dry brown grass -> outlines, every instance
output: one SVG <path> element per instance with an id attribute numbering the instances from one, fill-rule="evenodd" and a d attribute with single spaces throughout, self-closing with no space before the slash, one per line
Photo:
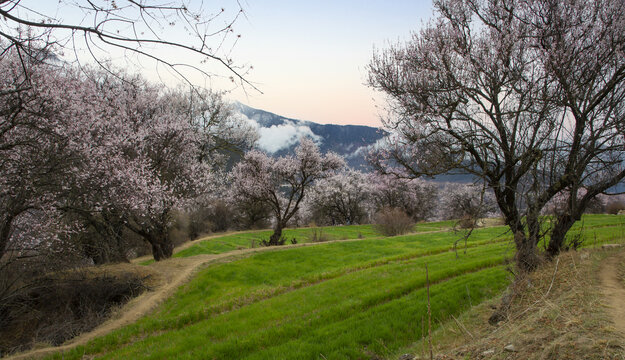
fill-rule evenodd
<path id="1" fill-rule="evenodd" d="M 503 218 L 499 217 L 495 218 L 486 218 L 480 219 L 480 223 L 482 227 L 500 226 L 505 225 L 505 222 Z"/>
<path id="2" fill-rule="evenodd" d="M 577 252 L 568 252 L 561 255 L 558 260 L 547 264 L 518 285 L 519 295 L 513 298 L 508 320 L 495 326 L 488 325 L 488 319 L 500 298 L 478 306 L 461 317 L 444 323 L 435 333 L 433 340 L 438 359 L 625 359 L 625 340 L 614 328 L 610 312 L 602 295 L 598 273 L 604 259 L 615 254 L 621 257 L 620 270 L 625 275 L 625 250 L 584 250 Z M 422 359 L 426 358 L 427 341 L 416 343 L 407 351 Z M 503 349 L 510 344 L 514 344 L 514 353 Z M 400 358 L 398 354 L 390 359 Z"/>
<path id="3" fill-rule="evenodd" d="M 86 267 L 47 273 L 31 280 L 34 285 L 14 294 L 13 298 L 8 298 L 0 307 L 0 356 L 32 348 L 38 348 L 53 345 L 59 345 L 79 334 L 91 331 L 114 314 L 128 301 L 161 282 L 150 270 L 127 264 Z"/>

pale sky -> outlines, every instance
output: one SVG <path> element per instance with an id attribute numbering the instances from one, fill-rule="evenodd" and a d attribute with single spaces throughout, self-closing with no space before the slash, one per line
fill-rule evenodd
<path id="1" fill-rule="evenodd" d="M 321 123 L 380 125 L 379 115 L 384 112 L 375 106 L 384 106 L 383 97 L 365 86 L 367 74 L 366 68 L 372 56 L 374 47 L 385 48 L 390 43 L 407 40 L 411 34 L 433 15 L 431 0 L 333 0 L 302 1 L 284 0 L 188 0 L 190 9 L 202 7 L 206 18 L 211 18 L 225 8 L 224 12 L 210 21 L 209 33 L 219 29 L 237 14 L 239 3 L 245 11 L 245 16 L 237 19 L 226 46 L 219 48 L 238 65 L 247 64 L 254 68 L 245 78 L 254 84 L 263 94 L 249 88 L 237 88 L 228 95 L 230 99 L 287 117 Z M 171 71 L 145 58 L 137 58 L 118 48 L 91 44 L 88 51 L 79 32 L 73 39 L 61 31 L 54 31 L 61 43 L 69 44 L 65 58 L 78 58 L 82 62 L 93 62 L 89 50 L 99 59 L 111 59 L 114 65 L 133 71 L 138 71 L 151 80 L 173 85 Z M 91 26 L 94 22 L 93 16 L 82 12 L 79 5 L 86 0 L 22 0 L 15 13 L 37 22 L 44 21 L 48 15 L 57 21 Z M 232 84 L 227 78 L 230 74 L 216 62 L 209 62 L 200 66 L 221 76 L 210 78 L 208 82 L 199 75 L 190 78 L 197 85 L 211 87 L 217 90 L 232 89 Z M 154 27 L 164 39 L 176 42 L 191 41 L 183 23 L 170 24 Z M 158 48 L 156 55 L 172 62 L 197 65 L 201 59 L 195 59 L 187 53 Z M 107 29 L 112 32 L 150 34 L 149 29 L 141 26 L 134 28 L 126 22 L 107 22 Z M 219 38 L 210 38 L 210 46 L 218 46 Z M 230 51 L 231 42 L 239 33 L 241 37 Z M 117 0 L 118 6 L 127 6 L 124 0 Z M 101 3 L 109 4 L 104 0 L 97 0 Z"/>
<path id="2" fill-rule="evenodd" d="M 234 91 L 230 97 L 250 106 L 263 109 L 287 117 L 321 123 L 379 125 L 379 114 L 382 110 L 376 109 L 376 103 L 383 105 L 383 98 L 364 85 L 367 75 L 366 68 L 375 48 L 383 48 L 389 43 L 408 39 L 411 32 L 418 29 L 432 15 L 432 4 L 429 0 L 399 1 L 380 0 L 306 1 L 267 0 L 261 1 L 248 0 L 241 3 L 246 11 L 246 17 L 236 23 L 235 30 L 242 35 L 233 52 L 234 61 L 249 63 L 254 68 L 248 77 L 264 94 L 249 89 L 245 92 L 240 89 Z"/>

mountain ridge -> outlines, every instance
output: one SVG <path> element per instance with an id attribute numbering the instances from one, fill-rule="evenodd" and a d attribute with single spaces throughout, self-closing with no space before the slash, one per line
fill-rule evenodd
<path id="1" fill-rule="evenodd" d="M 368 151 L 390 133 L 382 129 L 363 125 L 351 125 L 321 124 L 309 121 L 287 118 L 265 110 L 253 108 L 237 101 L 234 105 L 236 111 L 246 119 L 250 124 L 258 130 L 260 137 L 257 147 L 275 157 L 293 154 L 301 136 L 307 136 L 314 139 L 323 154 L 332 151 L 343 157 L 350 168 L 367 172 L 373 171 L 366 158 Z M 470 174 L 456 174 L 451 173 L 439 175 L 429 179 L 437 183 L 470 183 L 478 180 Z"/>
<path id="2" fill-rule="evenodd" d="M 358 169 L 368 168 L 365 157 L 368 149 L 389 133 L 379 128 L 362 125 L 349 125 L 323 124 L 302 120 L 284 117 L 265 110 L 253 108 L 237 101 L 234 105 L 237 112 L 245 117 L 248 122 L 259 131 L 260 138 L 257 147 L 273 156 L 282 156 L 288 154 L 292 154 L 302 136 L 309 137 L 317 143 L 322 153 L 332 151 L 344 157 L 350 167 Z"/>

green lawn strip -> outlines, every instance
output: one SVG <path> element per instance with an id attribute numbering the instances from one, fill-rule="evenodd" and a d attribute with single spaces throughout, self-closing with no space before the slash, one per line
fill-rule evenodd
<path id="1" fill-rule="evenodd" d="M 315 339 L 325 345 L 332 341 L 326 334 L 330 330 L 332 336 L 351 331 L 356 338 L 362 335 L 350 323 L 364 323 L 363 313 L 382 314 L 381 319 L 372 319 L 368 326 L 381 327 L 394 325 L 395 321 L 386 325 L 385 313 L 396 319 L 402 317 L 403 303 L 401 299 L 416 292 L 415 301 L 422 297 L 425 280 L 423 264 L 410 263 L 384 272 L 378 271 L 354 277 L 350 276 L 326 283 L 316 289 L 307 288 L 282 296 L 248 306 L 237 311 L 221 315 L 203 322 L 143 339 L 128 346 L 106 354 L 103 358 L 191 358 L 195 356 L 202 358 L 237 359 L 255 355 L 260 351 L 274 347 L 279 347 L 299 339 Z M 467 261 L 456 268 L 446 261 L 430 265 L 433 294 L 447 280 L 471 272 L 477 272 L 501 262 L 501 259 L 483 257 L 479 260 Z M 479 300 L 479 292 L 463 287 L 459 293 L 464 298 L 471 294 L 473 302 Z M 359 350 L 362 346 L 357 342 L 352 344 L 350 351 Z M 300 358 L 296 354 L 282 353 L 285 358 Z M 275 354 L 270 354 L 258 358 L 272 358 Z M 336 350 L 340 350 L 348 344 L 341 344 Z M 392 306 L 399 299 L 401 306 Z M 441 315 L 434 311 L 435 320 Z M 341 329 L 331 331 L 335 327 Z M 382 323 L 372 324 L 377 321 Z"/>
<path id="2" fill-rule="evenodd" d="M 245 248 L 250 248 L 253 241 L 256 246 L 260 246 L 260 239 L 268 239 L 272 232 L 271 230 L 262 230 L 226 235 L 219 237 L 204 240 L 199 239 L 196 244 L 175 254 L 174 257 L 186 257 L 201 254 L 217 254 Z M 380 233 L 376 231 L 374 225 L 349 225 L 347 226 L 332 226 L 305 228 L 285 229 L 283 233 L 288 240 L 295 238 L 298 243 L 305 243 L 310 242 L 311 235 L 314 231 L 318 231 L 329 240 L 366 239 L 383 237 Z M 439 221 L 441 222 L 420 223 L 415 226 L 414 233 L 444 230 L 453 226 L 454 221 Z"/>
<path id="3" fill-rule="evenodd" d="M 303 287 L 338 278 L 361 270 L 380 266 L 403 258 L 408 260 L 425 255 L 449 250 L 451 244 L 462 235 L 449 232 L 410 235 L 388 238 L 324 244 L 315 247 L 288 249 L 276 252 L 259 254 L 233 263 L 214 266 L 205 270 L 167 302 L 160 312 L 147 317 L 132 325 L 121 329 L 105 337 L 94 340 L 88 347 L 90 353 L 98 353 L 106 349 L 115 349 L 121 344 L 131 342 L 156 329 L 173 328 L 205 319 L 218 313 L 237 309 L 248 304 L 271 299 Z M 584 233 L 595 229 L 598 241 L 608 241 L 617 232 L 622 233 L 624 216 L 601 216 L 588 219 L 585 215 Z M 469 240 L 469 246 L 473 246 L 502 241 L 510 238 L 504 227 L 477 229 Z M 462 246 L 459 252 L 462 258 Z"/>
<path id="4" fill-rule="evenodd" d="M 619 226 L 617 225 L 625 226 L 625 216 L 621 215 L 592 214 L 583 215 L 582 219 L 574 224 L 572 230 L 582 227 L 591 227 L 593 228 L 607 226 Z"/>
<path id="5" fill-rule="evenodd" d="M 423 232 L 441 230 L 449 229 L 454 227 L 457 221 L 455 220 L 443 220 L 445 221 L 430 222 L 426 222 L 418 223 L 415 227 L 414 232 Z"/>
<path id="6" fill-rule="evenodd" d="M 244 359 L 305 359 L 322 358 L 321 355 L 328 359 L 350 359 L 375 358 L 375 356 L 388 356 L 427 334 L 427 300 L 426 289 L 422 288 L 403 297 L 370 309 L 340 322 L 316 328 L 311 334 L 300 336 L 286 343 L 257 351 Z M 468 310 L 471 306 L 498 295 L 508 283 L 508 275 L 502 266 L 463 275 L 432 286 L 430 290 L 433 330 L 448 319 Z M 425 335 L 421 332 L 425 328 Z"/>
<path id="7" fill-rule="evenodd" d="M 593 214 L 584 214 L 582 218 L 573 225 L 569 231 L 571 232 L 590 229 L 596 229 L 604 227 L 625 227 L 625 216 L 619 215 Z M 543 219 L 543 229 L 547 230 L 556 225 L 551 221 L 555 220 L 550 216 L 545 216 Z"/>
<path id="8" fill-rule="evenodd" d="M 582 247 L 590 247 L 607 243 L 623 243 L 625 240 L 625 225 L 610 226 L 604 225 L 606 226 L 578 229 L 573 229 L 567 234 L 567 238 L 570 239 L 576 237 L 581 236 L 582 240 Z"/>
<path id="9" fill-rule="evenodd" d="M 422 251 L 405 254 L 368 262 L 349 267 L 340 268 L 334 271 L 330 271 L 298 279 L 286 285 L 280 285 L 269 288 L 263 287 L 257 290 L 246 290 L 244 295 L 236 297 L 230 297 L 220 302 L 216 302 L 212 304 L 193 310 L 188 310 L 172 318 L 172 311 L 163 311 L 168 314 L 158 319 L 159 324 L 146 325 L 146 328 L 158 329 L 161 330 L 173 328 L 178 328 L 205 319 L 215 314 L 231 311 L 246 305 L 290 292 L 307 286 L 311 286 L 326 281 L 351 273 L 385 265 L 392 262 L 409 260 L 419 257 L 428 256 L 450 251 L 452 247 L 446 246 L 447 247 L 434 248 Z M 469 248 L 490 244 L 501 243 L 508 240 L 492 240 L 490 241 L 482 241 L 469 244 Z M 463 256 L 462 250 L 458 255 Z"/>
<path id="10" fill-rule="evenodd" d="M 574 227 L 567 233 L 566 237 L 568 241 L 581 236 L 581 248 L 599 246 L 608 243 L 625 243 L 625 224 L 602 224 L 593 226 L 584 225 L 583 227 Z M 538 246 L 539 250 L 545 248 L 550 238 L 551 237 L 547 236 L 539 242 Z"/>
<path id="11" fill-rule="evenodd" d="M 238 341 L 241 337 L 262 343 L 262 347 L 275 344 L 277 340 L 286 341 L 290 334 L 305 331 L 301 326 L 295 329 L 291 328 L 292 324 L 300 324 L 311 313 L 317 313 L 318 326 L 360 312 L 370 307 L 402 296 L 424 285 L 423 263 L 431 263 L 431 278 L 433 282 L 501 263 L 506 246 L 502 244 L 493 245 L 469 249 L 469 254 L 456 260 L 454 254 L 449 252 L 429 257 L 397 262 L 389 265 L 347 275 L 313 286 L 303 288 L 267 300 L 254 303 L 231 312 L 224 313 L 173 331 L 159 331 L 160 335 L 140 339 L 147 335 L 146 328 L 132 336 L 123 332 L 93 341 L 88 347 L 75 350 L 80 354 L 87 349 L 90 354 L 106 351 L 111 351 L 129 340 L 136 342 L 127 348 L 134 353 L 112 353 L 113 358 L 129 357 L 133 358 L 145 353 L 149 344 L 170 343 L 176 348 L 189 346 L 191 341 L 215 343 L 215 350 L 218 354 L 223 345 Z M 268 338 L 258 335 L 267 331 L 275 331 L 268 343 L 263 343 Z M 158 353 L 168 354 L 170 350 L 159 348 Z M 232 358 L 227 356 L 215 355 L 216 358 Z"/>
<path id="12" fill-rule="evenodd" d="M 218 254 L 251 247 L 253 241 L 258 247 L 261 239 L 267 239 L 271 234 L 272 230 L 259 230 L 226 235 L 209 239 L 198 239 L 196 244 L 175 254 L 174 257 L 186 257 L 201 254 Z M 375 230 L 374 225 L 350 225 L 348 226 L 331 226 L 312 228 L 306 228 L 286 229 L 284 233 L 288 239 L 296 238 L 299 243 L 305 243 L 310 241 L 310 234 L 314 231 L 320 231 L 330 240 L 352 239 L 361 238 L 366 239 L 383 237 Z M 585 228 L 621 225 L 625 224 L 625 216 L 609 215 L 584 215 L 583 220 L 574 225 L 573 230 L 583 225 Z M 436 222 L 422 223 L 417 224 L 414 230 L 416 233 L 434 231 L 440 231 L 453 228 L 455 224 L 454 219 Z M 153 261 L 144 263 L 148 264 Z"/>
<path id="13" fill-rule="evenodd" d="M 206 303 L 219 304 L 227 303 L 236 304 L 239 298 L 246 298 L 258 296 L 264 297 L 281 291 L 275 288 L 288 288 L 298 287 L 303 283 L 313 282 L 337 276 L 350 271 L 351 268 L 365 268 L 373 266 L 377 263 L 394 260 L 399 256 L 413 257 L 448 251 L 456 238 L 444 233 L 425 234 L 354 242 L 342 242 L 256 254 L 248 258 L 229 263 L 212 266 L 200 272 L 196 278 L 180 289 L 178 295 L 164 304 L 162 312 L 174 316 L 185 313 L 193 313 L 192 309 Z M 502 233 L 493 229 L 483 229 L 473 233 L 468 243 L 478 245 L 505 239 L 507 237 L 495 237 Z"/>
<path id="14" fill-rule="evenodd" d="M 253 242 L 259 247 L 261 238 L 267 240 L 272 233 L 272 230 L 260 230 L 233 234 L 210 238 L 205 240 L 201 239 L 197 240 L 197 244 L 180 252 L 175 255 L 177 257 L 185 257 L 200 254 L 216 254 L 244 248 L 250 248 Z M 309 242 L 313 232 L 317 231 L 324 235 L 328 240 L 350 239 L 363 238 L 380 237 L 381 235 L 374 229 L 373 225 L 350 225 L 344 226 L 309 227 L 303 228 L 285 229 L 282 234 L 289 240 L 295 238 L 299 244 Z"/>

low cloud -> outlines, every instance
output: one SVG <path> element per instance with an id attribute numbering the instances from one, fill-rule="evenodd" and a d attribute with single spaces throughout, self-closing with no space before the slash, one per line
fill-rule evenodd
<path id="1" fill-rule="evenodd" d="M 372 150 L 387 147 L 391 143 L 392 139 L 392 135 L 385 135 L 385 136 L 377 140 L 374 144 L 362 146 L 358 147 L 355 151 L 345 156 L 348 159 L 360 157 L 364 156 Z"/>
<path id="2" fill-rule="evenodd" d="M 311 138 L 317 143 L 321 142 L 322 138 L 312 132 L 312 130 L 307 126 L 298 125 L 287 120 L 284 124 L 272 126 L 268 128 L 259 128 L 260 138 L 257 144 L 261 149 L 269 153 L 273 153 L 290 147 L 298 143 L 300 138 L 305 137 Z"/>
<path id="3" fill-rule="evenodd" d="M 298 143 L 300 138 L 305 137 L 311 138 L 314 142 L 318 144 L 322 142 L 323 138 L 317 135 L 311 130 L 309 126 L 304 125 L 285 119 L 283 123 L 279 125 L 274 125 L 270 127 L 261 127 L 254 119 L 253 120 L 242 114 L 240 115 L 253 127 L 257 130 L 259 137 L 257 144 L 258 148 L 270 154 L 273 154 L 281 150 L 286 149 Z"/>

